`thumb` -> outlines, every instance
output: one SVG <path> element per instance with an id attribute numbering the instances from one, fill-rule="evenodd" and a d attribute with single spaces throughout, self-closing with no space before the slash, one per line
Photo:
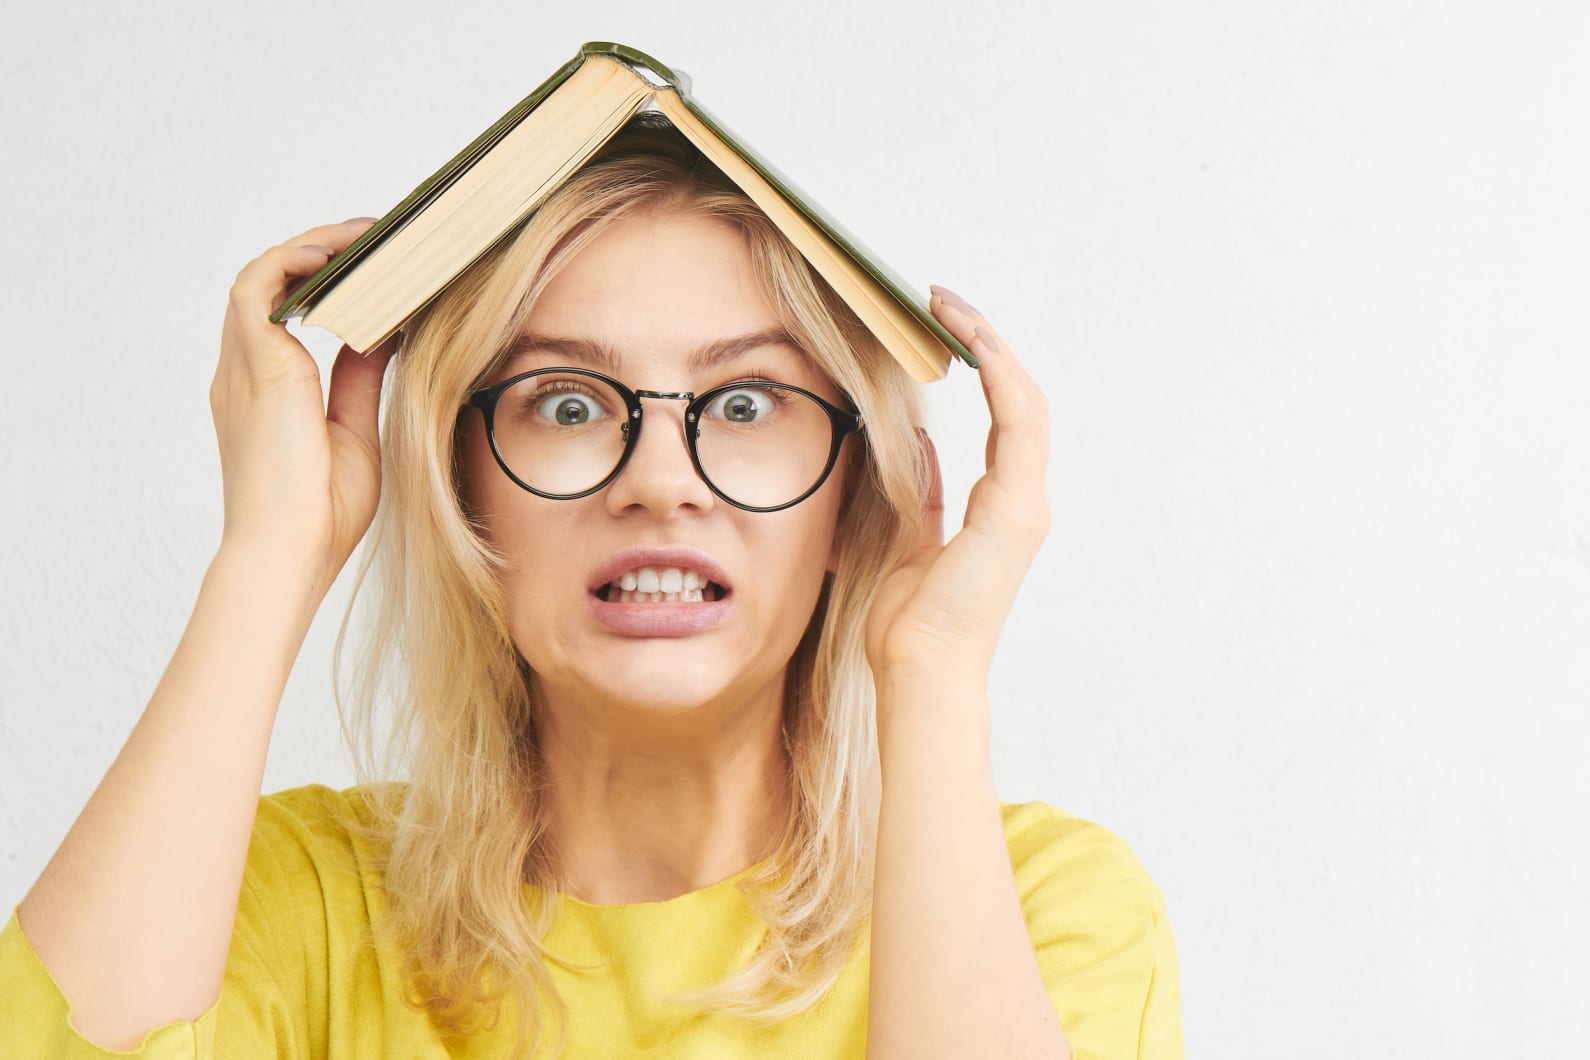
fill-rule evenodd
<path id="1" fill-rule="evenodd" d="M 372 453 L 379 453 L 378 420 L 380 397 L 385 369 L 401 345 L 402 335 L 397 332 L 366 354 L 361 354 L 344 344 L 334 362 L 328 389 L 327 420 L 342 425 L 367 445 Z"/>

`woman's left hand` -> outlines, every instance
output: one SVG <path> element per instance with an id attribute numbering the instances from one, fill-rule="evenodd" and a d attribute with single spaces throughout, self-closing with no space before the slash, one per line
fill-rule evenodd
<path id="1" fill-rule="evenodd" d="M 935 287 L 929 308 L 947 329 L 982 360 L 979 376 L 992 418 L 985 451 L 985 473 L 970 490 L 962 528 L 948 544 L 944 542 L 942 485 L 937 454 L 924 429 L 918 435 L 933 476 L 924 501 L 924 522 L 913 550 L 882 584 L 867 621 L 865 650 L 878 685 L 895 678 L 975 681 L 984 688 L 998 637 L 1021 582 L 1049 528 L 1046 482 L 1048 423 L 1046 398 L 991 326 L 977 311 L 947 289 Z"/>

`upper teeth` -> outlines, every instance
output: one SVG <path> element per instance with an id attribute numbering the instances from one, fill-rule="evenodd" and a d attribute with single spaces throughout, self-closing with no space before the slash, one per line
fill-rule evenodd
<path id="1" fill-rule="evenodd" d="M 673 593 L 703 588 L 709 581 L 694 570 L 676 567 L 664 567 L 660 568 L 647 566 L 622 574 L 611 583 L 619 589 L 629 591 Z"/>

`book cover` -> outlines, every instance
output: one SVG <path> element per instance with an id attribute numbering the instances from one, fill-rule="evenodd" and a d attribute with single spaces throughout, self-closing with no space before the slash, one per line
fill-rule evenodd
<path id="1" fill-rule="evenodd" d="M 673 90 L 688 110 L 773 187 L 879 285 L 935 335 L 944 346 L 972 368 L 980 363 L 932 314 L 920 293 L 889 268 L 883 260 L 797 186 L 795 182 L 714 116 L 694 97 L 690 78 L 683 69 L 671 68 L 637 49 L 616 42 L 594 41 L 584 43 L 573 57 L 468 144 L 321 269 L 291 291 L 269 318 L 276 323 L 304 314 L 318 296 L 389 235 L 425 207 L 547 97 L 590 56 L 606 56 L 626 64 L 638 77 L 658 90 Z"/>

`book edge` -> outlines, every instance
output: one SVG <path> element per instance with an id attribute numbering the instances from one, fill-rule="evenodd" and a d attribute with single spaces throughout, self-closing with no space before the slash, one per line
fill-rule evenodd
<path id="1" fill-rule="evenodd" d="M 445 163 L 426 178 L 339 254 L 333 256 L 321 269 L 298 285 L 270 315 L 271 323 L 281 323 L 290 317 L 302 317 L 322 292 L 395 231 L 425 204 L 435 198 L 458 178 L 480 154 L 500 140 L 572 74 L 592 52 L 587 52 L 588 42 L 578 53 L 495 121 Z"/>
<path id="2" fill-rule="evenodd" d="M 274 324 L 305 315 L 326 290 L 447 187 L 569 78 L 589 56 L 602 55 L 621 63 L 656 92 L 672 89 L 678 99 L 707 129 L 757 173 L 875 283 L 931 333 L 949 353 L 976 369 L 981 362 L 933 316 L 922 296 L 852 232 L 818 204 L 793 181 L 693 97 L 688 73 L 664 64 L 644 52 L 616 42 L 587 41 L 572 58 L 484 130 L 312 276 L 300 283 L 269 316 Z"/>
<path id="3" fill-rule="evenodd" d="M 686 91 L 677 91 L 681 103 L 800 212 L 945 345 L 947 349 L 970 367 L 980 367 L 980 361 L 934 317 L 919 292 L 886 264 L 882 258 L 823 208 L 791 179 L 712 114 Z"/>

